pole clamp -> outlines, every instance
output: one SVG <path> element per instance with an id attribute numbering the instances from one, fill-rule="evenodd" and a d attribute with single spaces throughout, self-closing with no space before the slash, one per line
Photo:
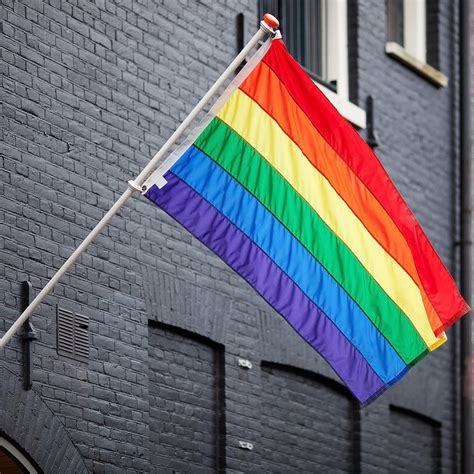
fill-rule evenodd
<path id="1" fill-rule="evenodd" d="M 282 35 L 279 29 L 277 29 L 276 31 L 275 29 L 274 35 L 273 33 L 272 39 L 276 40 L 278 39 L 282 39 Z"/>
<path id="2" fill-rule="evenodd" d="M 133 180 L 129 180 L 127 183 L 129 189 L 134 192 L 142 192 L 142 186 L 140 186 Z"/>

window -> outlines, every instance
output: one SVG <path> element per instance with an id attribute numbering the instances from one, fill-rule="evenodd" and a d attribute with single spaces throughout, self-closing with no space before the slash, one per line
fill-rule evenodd
<path id="1" fill-rule="evenodd" d="M 280 22 L 280 28 L 283 39 L 290 53 L 314 80 L 319 87 L 344 117 L 358 127 L 365 128 L 365 112 L 354 104 L 349 101 L 348 52 L 347 13 L 347 0 L 259 0 L 259 19 L 267 12 L 276 16 Z"/>
<path id="2" fill-rule="evenodd" d="M 404 48 L 407 52 L 420 61 L 426 63 L 427 54 L 426 35 L 426 0 L 388 0 L 387 10 L 388 30 L 388 40 L 395 42 Z"/>
<path id="3" fill-rule="evenodd" d="M 260 19 L 265 12 L 272 12 L 280 21 L 280 29 L 289 52 L 306 71 L 313 78 L 335 92 L 344 93 L 346 88 L 347 60 L 346 33 L 342 39 L 338 37 L 340 16 L 338 9 L 345 2 L 324 0 L 264 0 L 259 2 L 259 13 Z M 347 30 L 346 22 L 343 21 L 342 29 Z M 328 44 L 332 45 L 330 54 L 328 54 Z"/>
<path id="4" fill-rule="evenodd" d="M 403 34 L 404 32 L 404 21 L 403 17 L 404 13 L 404 0 L 388 0 L 387 9 L 387 26 L 388 32 L 387 36 L 389 41 L 393 41 L 397 43 L 403 47 L 405 43 Z"/>
<path id="5" fill-rule="evenodd" d="M 387 0 L 387 42 L 385 48 L 387 54 L 410 68 L 436 85 L 444 87 L 448 85 L 448 78 L 438 70 L 439 66 L 439 48 L 438 39 L 439 9 L 438 0 Z"/>
<path id="6" fill-rule="evenodd" d="M 327 83 L 327 55 L 323 54 L 325 48 L 327 29 L 327 9 L 325 0 L 271 0 L 260 2 L 260 18 L 266 11 L 273 12 L 280 20 L 280 29 L 284 35 L 285 43 L 292 55 L 298 62 L 312 76 Z M 331 84 L 335 90 L 336 83 Z"/>

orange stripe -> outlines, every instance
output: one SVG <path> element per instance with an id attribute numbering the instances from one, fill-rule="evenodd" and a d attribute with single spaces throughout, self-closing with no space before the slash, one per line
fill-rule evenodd
<path id="1" fill-rule="evenodd" d="M 264 63 L 260 63 L 242 84 L 240 89 L 272 116 L 282 129 L 301 150 L 310 162 L 331 184 L 336 191 L 386 252 L 390 254 L 411 277 L 419 288 L 430 323 L 433 329 L 439 328 L 442 324 L 429 299 L 420 280 L 411 252 L 404 238 L 395 224 L 385 210 L 348 166 L 320 134 L 306 115 L 290 95 L 284 85 L 269 67 Z"/>

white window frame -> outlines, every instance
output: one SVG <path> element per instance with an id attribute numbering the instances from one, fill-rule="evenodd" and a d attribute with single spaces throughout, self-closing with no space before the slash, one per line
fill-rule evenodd
<path id="1" fill-rule="evenodd" d="M 385 45 L 385 52 L 390 56 L 408 67 L 438 87 L 447 87 L 448 83 L 448 77 L 432 66 L 427 63 L 427 47 L 426 36 L 427 32 L 426 15 L 426 0 L 403 0 L 403 45 L 390 39 Z"/>
<path id="2" fill-rule="evenodd" d="M 326 19 L 326 30 L 323 35 L 324 39 L 323 48 L 323 53 L 325 57 L 324 66 L 326 68 L 325 75 L 328 79 L 337 81 L 337 93 L 322 84 L 315 81 L 314 82 L 344 117 L 354 125 L 362 129 L 366 128 L 366 111 L 349 100 L 348 48 L 347 0 L 326 0 L 323 4 L 323 15 Z M 329 51 L 327 45 L 331 45 L 331 50 Z"/>
<path id="3" fill-rule="evenodd" d="M 426 0 L 404 0 L 403 7 L 403 31 L 404 47 L 406 51 L 418 60 L 426 64 L 427 53 L 426 36 Z"/>

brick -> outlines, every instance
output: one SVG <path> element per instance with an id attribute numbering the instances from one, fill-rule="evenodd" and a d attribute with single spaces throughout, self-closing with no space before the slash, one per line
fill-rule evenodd
<path id="1" fill-rule="evenodd" d="M 403 429 L 420 432 L 425 441 L 419 457 L 427 467 L 434 458 L 424 446 L 439 442 L 441 454 L 436 460 L 441 472 L 456 472 L 459 374 L 455 371 L 456 349 L 448 344 L 371 407 L 360 411 L 353 407 L 334 374 L 237 275 L 161 211 L 139 196 L 129 201 L 33 316 L 40 338 L 34 345 L 34 384 L 48 408 L 27 438 L 28 414 L 20 386 L 14 395 L 6 395 L 5 377 L 0 378 L 1 409 L 19 402 L 18 443 L 34 455 L 43 472 L 152 472 L 157 464 L 167 470 L 206 472 L 224 467 L 230 472 L 351 471 L 349 457 L 354 453 L 353 470 L 382 473 L 390 469 L 418 472 L 413 451 L 401 460 Z M 18 278 L 31 278 L 36 293 L 123 190 L 126 182 L 147 162 L 235 55 L 235 15 L 245 12 L 245 38 L 253 34 L 257 21 L 257 2 L 120 1 L 70 2 L 62 0 L 12 2 L 4 0 L 1 7 L 2 22 L 1 92 L 4 99 L 0 121 L 0 303 L 4 318 L 10 321 L 19 313 Z M 375 126 L 381 141 L 376 151 L 444 259 L 455 270 L 459 264 L 453 253 L 453 223 L 459 218 L 453 195 L 457 192 L 459 52 L 457 1 L 439 0 L 439 68 L 450 76 L 448 89 L 438 89 L 382 53 L 386 39 L 385 2 L 364 0 L 348 3 L 350 98 L 364 109 L 367 95 L 375 96 Z M 55 303 L 90 316 L 90 359 L 87 364 L 57 355 Z M 20 339 L 15 339 L 2 356 L 8 369 L 20 375 Z M 402 406 L 414 413 L 414 418 L 392 416 L 390 405 Z M 240 356 L 252 360 L 253 370 L 244 370 L 235 363 Z M 431 386 L 440 373 L 451 373 L 444 386 Z M 238 448 L 239 439 L 254 442 L 253 452 Z M 420 393 L 419 385 L 430 387 L 429 396 Z M 219 431 L 226 434 L 225 446 L 218 436 Z"/>

